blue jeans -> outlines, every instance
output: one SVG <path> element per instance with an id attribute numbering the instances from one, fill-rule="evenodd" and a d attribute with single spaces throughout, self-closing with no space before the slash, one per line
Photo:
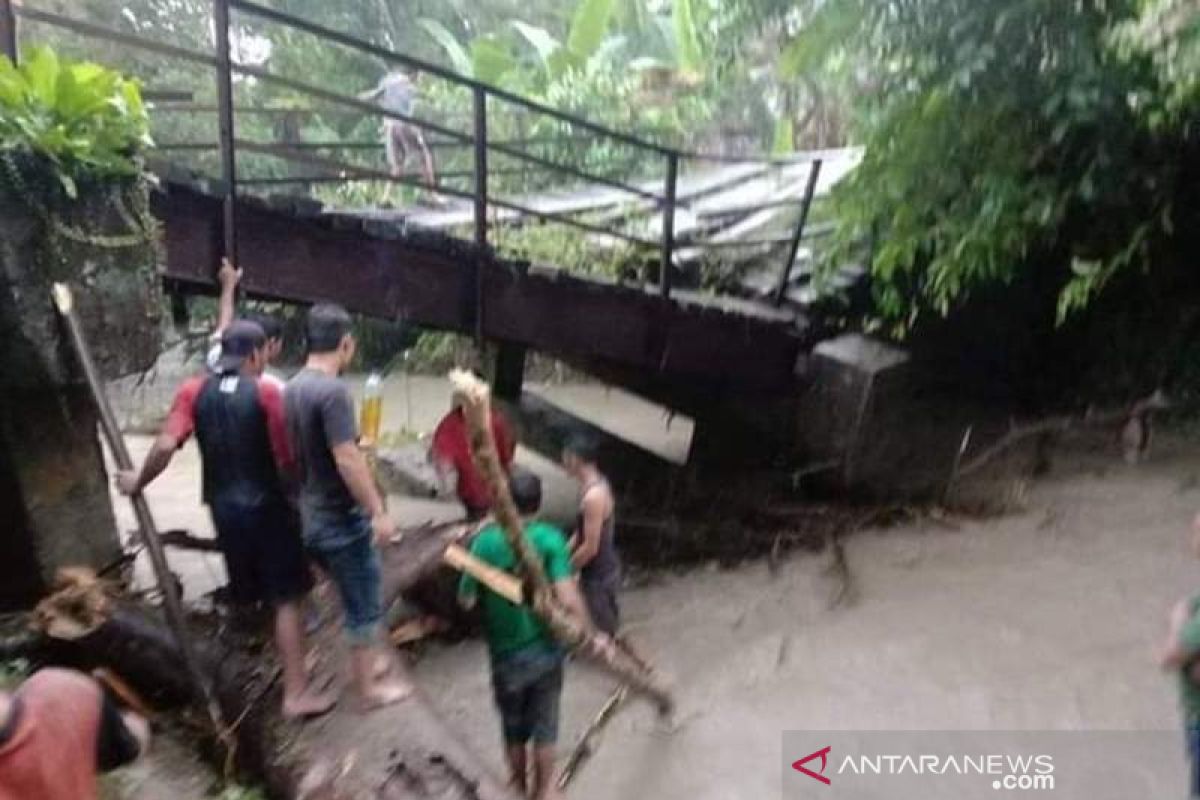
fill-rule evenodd
<path id="1" fill-rule="evenodd" d="M 556 743 L 559 723 L 559 704 L 563 682 L 563 654 L 555 645 L 537 644 L 492 660 L 492 680 L 495 701 L 500 715 L 504 739 L 507 744 L 515 745 L 533 742 L 536 746 Z"/>
<path id="2" fill-rule="evenodd" d="M 346 515 L 305 515 L 305 537 L 310 554 L 329 574 L 336 586 L 343 606 L 345 632 L 352 646 L 365 646 L 380 640 L 383 616 L 380 558 L 372 540 L 370 523 L 360 511 Z"/>

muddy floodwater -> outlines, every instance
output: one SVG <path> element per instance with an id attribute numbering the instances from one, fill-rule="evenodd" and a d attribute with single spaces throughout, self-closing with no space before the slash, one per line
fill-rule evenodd
<path id="1" fill-rule="evenodd" d="M 1200 567 L 1187 550 L 1189 522 L 1200 506 L 1200 447 L 1178 439 L 1161 443 L 1148 464 L 1131 469 L 1107 452 L 1072 456 L 1026 493 L 1022 510 L 986 521 L 927 521 L 860 533 L 845 542 L 857 598 L 848 606 L 828 610 L 829 584 L 822 556 L 798 555 L 785 560 L 773 575 L 761 562 L 730 570 L 707 568 L 655 575 L 624 592 L 622 599 L 629 628 L 641 649 L 678 682 L 680 708 L 674 729 L 663 728 L 646 705 L 633 702 L 611 723 L 597 754 L 580 775 L 569 796 L 583 800 L 648 797 L 670 800 L 758 800 L 780 796 L 781 734 L 791 730 L 1171 730 L 1178 726 L 1173 682 L 1157 671 L 1153 659 L 1172 602 L 1200 588 Z M 466 743 L 500 771 L 502 760 L 482 643 L 424 644 L 414 666 L 415 677 Z M 690 429 L 684 420 L 667 421 L 661 411 L 597 386 L 548 389 L 548 396 L 671 457 L 683 457 Z M 208 535 L 210 524 L 198 501 L 198 461 L 190 445 L 148 494 L 161 528 L 184 527 Z M 428 430 L 445 407 L 445 383 L 425 378 L 412 382 L 410 407 L 402 381 L 389 381 L 386 425 Z M 561 736 L 565 749 L 613 689 L 610 680 L 572 664 L 564 694 Z M 219 558 L 171 554 L 193 598 L 222 580 Z M 391 507 L 408 522 L 454 514 L 445 505 L 396 497 Z M 570 507 L 571 487 L 546 461 L 523 453 L 521 459 L 548 476 L 552 505 Z M 149 439 L 131 440 L 139 459 Z M 126 528 L 132 521 L 123 504 L 118 504 Z"/>

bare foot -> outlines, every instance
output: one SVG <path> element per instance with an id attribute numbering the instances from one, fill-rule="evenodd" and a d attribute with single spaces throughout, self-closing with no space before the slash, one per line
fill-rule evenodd
<path id="1" fill-rule="evenodd" d="M 365 696 L 360 697 L 360 710 L 364 713 L 384 706 L 400 702 L 411 696 L 414 687 L 405 682 L 393 680 L 394 681 L 379 682 L 374 685 Z"/>
<path id="2" fill-rule="evenodd" d="M 311 718 L 321 716 L 331 711 L 336 703 L 336 698 L 332 694 L 319 693 L 310 689 L 295 697 L 289 698 L 285 697 L 283 703 L 283 716 L 288 719 Z"/>
<path id="3" fill-rule="evenodd" d="M 373 666 L 372 673 L 373 678 L 378 681 L 383 679 L 391 672 L 392 666 L 392 660 L 388 653 L 379 653 L 375 659 Z"/>

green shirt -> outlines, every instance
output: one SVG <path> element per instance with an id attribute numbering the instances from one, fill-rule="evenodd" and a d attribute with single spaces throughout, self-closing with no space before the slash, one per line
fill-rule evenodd
<path id="1" fill-rule="evenodd" d="M 528 607 L 516 605 L 484 587 L 481 600 L 485 630 L 490 652 L 493 657 L 501 657 L 537 644 L 554 645 L 552 636 Z M 525 536 L 541 559 L 548 579 L 553 583 L 571 577 L 572 573 L 569 548 L 565 537 L 555 526 L 535 520 L 526 525 Z M 483 530 L 475 539 L 471 546 L 471 554 L 490 565 L 513 574 L 517 573 L 517 560 L 499 526 L 493 523 Z M 480 583 L 472 576 L 464 572 L 459 585 L 459 596 L 468 599 L 479 597 Z"/>
<path id="2" fill-rule="evenodd" d="M 1200 722 L 1200 687 L 1190 674 L 1200 655 L 1200 597 L 1190 600 L 1191 616 L 1179 632 L 1180 647 L 1189 655 L 1179 674 L 1180 701 L 1186 723 Z"/>

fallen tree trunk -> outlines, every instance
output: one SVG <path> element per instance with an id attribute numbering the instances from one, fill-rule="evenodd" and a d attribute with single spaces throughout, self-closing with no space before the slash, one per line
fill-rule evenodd
<path id="1" fill-rule="evenodd" d="M 459 737 L 445 726 L 427 697 L 418 690 L 409 700 L 360 715 L 348 695 L 328 716 L 303 723 L 281 717 L 279 671 L 271 652 L 258 654 L 225 645 L 212 636 L 201 639 L 199 661 L 211 678 L 224 718 L 229 721 L 237 744 L 236 764 L 243 773 L 265 785 L 271 797 L 297 800 L 417 800 L 425 797 L 452 800 L 518 800 L 517 796 L 481 766 L 484 761 L 461 746 Z M 38 627 L 45 635 L 54 660 L 83 668 L 106 666 L 159 710 L 195 703 L 194 689 L 186 678 L 181 653 L 156 610 L 107 595 L 98 587 L 99 596 L 82 602 L 78 592 L 60 591 L 39 606 Z M 467 528 L 457 525 L 412 529 L 383 552 L 385 600 L 389 602 L 441 571 L 446 546 L 461 539 Z M 309 642 L 314 658 L 313 679 L 324 685 L 343 686 L 349 677 L 334 592 L 318 592 L 324 622 Z"/>

